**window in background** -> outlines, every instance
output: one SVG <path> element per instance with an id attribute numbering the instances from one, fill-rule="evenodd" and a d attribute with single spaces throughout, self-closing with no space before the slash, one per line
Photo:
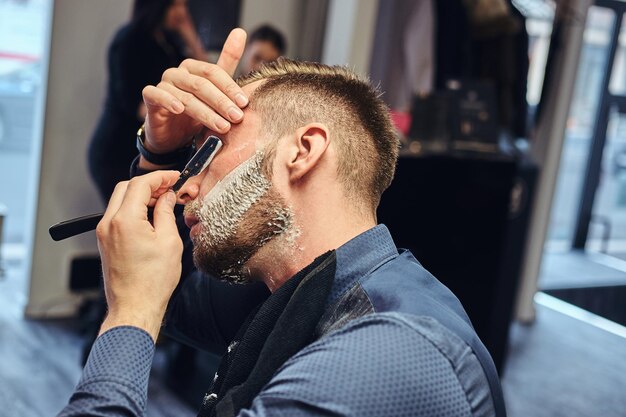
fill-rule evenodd
<path id="1" fill-rule="evenodd" d="M 548 250 L 568 251 L 571 247 L 580 201 L 583 182 L 593 134 L 594 124 L 602 88 L 602 79 L 607 63 L 612 29 L 615 19 L 615 13 L 609 9 L 592 6 L 589 10 L 586 23 L 576 82 L 566 129 L 551 217 L 547 240 Z"/>
<path id="2" fill-rule="evenodd" d="M 617 106 L 612 106 L 610 113 L 609 120 L 602 158 L 600 181 L 595 196 L 593 208 L 593 221 L 589 231 L 586 248 L 594 252 L 602 252 L 626 261 L 626 115 L 623 108 L 619 113 Z M 619 96 L 626 96 L 626 24 L 623 19 L 609 85 L 609 90 L 612 95 Z"/>
<path id="3" fill-rule="evenodd" d="M 608 70 L 612 74 L 609 89 L 611 94 L 623 93 L 626 88 L 624 69 L 625 65 L 624 55 L 626 43 L 624 26 L 620 27 L 616 52 L 612 68 L 608 68 L 611 58 L 614 29 L 619 15 L 609 6 L 622 7 L 624 3 L 608 1 L 602 4 L 607 7 L 592 6 L 588 11 L 580 54 L 577 76 L 567 122 L 550 222 L 541 269 L 539 285 L 542 290 L 606 317 L 608 313 L 593 310 L 587 302 L 594 302 L 614 308 L 613 301 L 596 297 L 593 289 L 623 286 L 626 281 L 626 263 L 595 252 L 607 250 L 609 246 L 618 251 L 616 240 L 626 241 L 626 174 L 622 168 L 622 153 L 626 151 L 626 125 L 614 106 L 609 112 L 609 119 L 601 164 L 590 163 L 601 138 L 604 120 L 600 120 L 596 125 L 596 118 L 603 119 L 602 115 L 605 76 Z M 593 203 L 588 232 L 583 240 L 585 250 L 577 244 L 580 232 L 577 228 L 585 221 L 585 215 L 579 215 L 583 208 L 583 197 L 586 205 L 590 197 Z M 583 188 L 599 171 L 600 181 L 595 190 L 589 190 L 583 195 Z M 575 302 L 558 291 L 576 289 L 579 302 Z M 613 99 L 605 96 L 604 100 Z"/>
<path id="4" fill-rule="evenodd" d="M 0 0 L 0 206 L 4 206 L 3 230 L 0 236 L 2 258 L 6 264 L 19 263 L 26 255 L 25 244 L 26 216 L 34 202 L 28 198 L 33 194 L 30 190 L 34 182 L 33 159 L 41 139 L 35 137 L 35 132 L 42 130 L 36 128 L 36 113 L 42 110 L 42 102 L 45 91 L 45 84 L 42 61 L 49 37 L 48 31 L 52 0 Z"/>

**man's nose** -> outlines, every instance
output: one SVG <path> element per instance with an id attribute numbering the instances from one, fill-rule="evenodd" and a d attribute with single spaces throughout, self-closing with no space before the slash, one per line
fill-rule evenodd
<path id="1" fill-rule="evenodd" d="M 188 179 L 180 189 L 177 195 L 177 204 L 186 204 L 191 201 L 197 198 L 200 191 L 200 187 L 203 176 L 202 173 Z"/>

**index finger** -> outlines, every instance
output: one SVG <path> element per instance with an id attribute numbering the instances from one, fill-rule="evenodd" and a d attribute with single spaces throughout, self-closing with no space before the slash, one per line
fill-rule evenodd
<path id="1" fill-rule="evenodd" d="M 117 184 L 110 198 L 103 216 L 99 223 L 99 227 L 101 225 L 106 229 L 108 224 L 114 216 L 118 211 L 124 198 L 125 193 L 128 185 L 128 181 L 122 181 Z"/>
<path id="2" fill-rule="evenodd" d="M 187 73 L 177 72 L 173 71 L 168 74 L 168 82 L 172 84 L 179 89 L 193 93 L 198 98 L 223 115 L 227 114 L 231 104 L 243 108 L 248 104 L 248 99 L 241 88 L 225 70 L 217 65 L 195 60 L 188 59 L 182 62 L 181 66 Z M 218 100 L 223 93 L 233 102 Z M 200 83 L 196 76 L 209 81 L 207 83 Z M 230 120 L 234 122 L 239 120 Z"/>
<path id="3" fill-rule="evenodd" d="M 232 77 L 243 54 L 245 47 L 247 35 L 243 29 L 239 28 L 235 28 L 230 33 L 225 42 L 217 62 L 217 65 L 222 68 Z"/>
<path id="4" fill-rule="evenodd" d="M 128 184 L 124 198 L 119 208 L 118 213 L 126 218 L 147 220 L 147 207 L 157 198 L 171 187 L 176 182 L 180 175 L 179 171 L 155 171 L 145 175 L 134 177 Z"/>

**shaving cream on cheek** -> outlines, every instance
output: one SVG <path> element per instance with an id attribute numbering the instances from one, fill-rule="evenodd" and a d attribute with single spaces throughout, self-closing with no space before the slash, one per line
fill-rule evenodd
<path id="1" fill-rule="evenodd" d="M 264 195 L 272 184 L 262 174 L 261 166 L 263 159 L 263 152 L 259 151 L 252 157 L 235 168 L 213 187 L 203 199 L 197 213 L 204 231 L 197 237 L 204 240 L 203 244 L 218 245 L 234 234 L 239 223 L 246 211 Z"/>
<path id="2" fill-rule="evenodd" d="M 200 221 L 198 233 L 193 236 L 194 246 L 194 261 L 199 269 L 233 283 L 250 282 L 250 273 L 246 264 L 259 250 L 277 237 L 282 236 L 285 240 L 279 244 L 279 254 L 286 255 L 290 250 L 295 256 L 296 241 L 301 232 L 294 222 L 292 210 L 264 175 L 264 152 L 258 151 L 254 156 L 238 166 L 214 186 L 205 197 L 194 200 L 185 207 L 185 213 L 194 215 Z"/>

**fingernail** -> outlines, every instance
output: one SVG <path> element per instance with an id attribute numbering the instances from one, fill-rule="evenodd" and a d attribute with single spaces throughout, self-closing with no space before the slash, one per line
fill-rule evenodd
<path id="1" fill-rule="evenodd" d="M 235 101 L 238 106 L 241 107 L 245 107 L 248 103 L 248 99 L 245 95 L 241 93 L 237 93 L 235 97 Z"/>
<path id="2" fill-rule="evenodd" d="M 173 100 L 171 104 L 173 109 L 175 113 L 182 113 L 185 109 L 183 103 L 178 100 Z"/>
<path id="3" fill-rule="evenodd" d="M 220 119 L 216 121 L 216 127 L 221 131 L 228 129 L 228 128 L 230 125 L 228 122 L 222 119 Z"/>
<path id="4" fill-rule="evenodd" d="M 228 111 L 228 115 L 231 121 L 236 121 L 240 120 L 243 116 L 243 113 L 241 109 L 235 107 L 231 107 Z"/>

